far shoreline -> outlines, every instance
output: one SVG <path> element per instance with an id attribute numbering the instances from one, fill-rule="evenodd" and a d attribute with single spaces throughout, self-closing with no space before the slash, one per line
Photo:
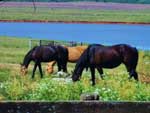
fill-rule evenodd
<path id="1" fill-rule="evenodd" d="M 28 23 L 26 22 L 37 23 L 61 23 L 72 24 L 70 23 L 77 24 L 137 24 L 150 25 L 150 22 L 123 22 L 109 21 L 57 21 L 43 20 L 0 20 L 0 22 L 13 22 L 11 23 L 16 22 L 23 22 Z"/>

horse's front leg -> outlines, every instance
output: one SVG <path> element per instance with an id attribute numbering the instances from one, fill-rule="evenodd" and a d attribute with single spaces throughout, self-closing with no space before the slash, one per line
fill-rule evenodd
<path id="1" fill-rule="evenodd" d="M 34 76 L 38 63 L 36 62 L 33 69 L 32 76 L 32 80 L 34 77 Z"/>
<path id="2" fill-rule="evenodd" d="M 58 72 L 61 71 L 61 65 L 60 61 L 57 61 L 58 71 Z"/>
<path id="3" fill-rule="evenodd" d="M 101 67 L 97 67 L 97 69 L 99 73 L 102 80 L 104 79 L 103 76 L 104 78 L 103 74 L 103 71 Z"/>
<path id="4" fill-rule="evenodd" d="M 38 63 L 39 70 L 40 72 L 41 78 L 43 78 L 42 67 L 41 68 L 41 63 Z"/>
<path id="5" fill-rule="evenodd" d="M 63 63 L 62 67 L 63 65 L 62 69 L 63 67 L 63 72 L 66 72 L 67 74 L 67 62 L 66 62 L 64 63 Z"/>
<path id="6" fill-rule="evenodd" d="M 94 87 L 95 83 L 95 68 L 94 67 L 90 67 L 92 80 L 92 84 Z"/>

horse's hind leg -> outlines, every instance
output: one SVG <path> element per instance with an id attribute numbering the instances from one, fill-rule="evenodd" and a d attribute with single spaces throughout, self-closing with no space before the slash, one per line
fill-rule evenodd
<path id="1" fill-rule="evenodd" d="M 41 68 L 41 63 L 38 63 L 39 70 L 40 72 L 41 78 L 43 78 L 42 67 Z"/>
<path id="2" fill-rule="evenodd" d="M 134 78 L 134 79 L 138 81 L 138 75 L 135 69 L 136 68 L 134 68 L 130 66 L 126 65 L 127 71 L 128 71 L 130 76 L 129 78 L 130 80 L 133 76 Z M 136 67 L 135 65 L 134 67 Z"/>
<path id="3" fill-rule="evenodd" d="M 136 69 L 138 61 L 138 51 L 135 49 L 131 49 L 133 50 L 131 54 L 127 53 L 129 54 L 125 56 L 123 61 L 126 67 L 128 72 L 129 72 L 130 77 L 129 78 L 135 77 L 133 78 L 136 80 L 138 80 L 138 75 L 136 71 Z"/>
<path id="4" fill-rule="evenodd" d="M 131 70 L 133 71 L 129 72 L 130 76 L 133 77 L 134 77 L 134 79 L 138 81 L 138 75 L 136 71 L 135 70 Z"/>
<path id="5" fill-rule="evenodd" d="M 58 72 L 61 71 L 61 65 L 60 61 L 57 61 L 58 71 Z"/>
<path id="6" fill-rule="evenodd" d="M 97 69 L 99 73 L 102 80 L 104 79 L 103 76 L 104 78 L 103 73 L 103 72 L 102 68 L 98 67 L 97 68 Z"/>

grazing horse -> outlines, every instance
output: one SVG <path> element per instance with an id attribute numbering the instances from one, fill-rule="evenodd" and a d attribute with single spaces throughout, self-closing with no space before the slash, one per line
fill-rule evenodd
<path id="1" fill-rule="evenodd" d="M 94 45 L 89 45 L 89 46 L 83 53 L 76 64 L 72 77 L 72 80 L 75 81 L 79 80 L 81 76 L 84 69 L 89 67 L 91 71 L 92 83 L 92 85 L 95 85 L 95 69 L 96 67 L 98 71 L 101 76 L 103 73 L 103 69 L 101 68 L 113 68 L 119 66 L 122 62 L 126 67 L 126 68 L 129 73 L 131 79 L 133 76 L 135 80 L 138 80 L 138 75 L 136 71 L 136 68 L 138 60 L 138 53 L 137 49 L 130 46 L 126 44 L 121 44 L 110 46 L 105 46 L 97 44 L 92 44 Z"/>
<path id="2" fill-rule="evenodd" d="M 23 64 L 21 64 L 21 70 L 22 74 L 26 74 L 27 73 L 27 69 L 30 62 L 32 61 L 36 62 L 35 63 L 32 74 L 32 78 L 34 78 L 35 71 L 38 65 L 40 73 L 42 79 L 43 75 L 41 66 L 41 62 L 49 62 L 55 60 L 57 63 L 58 67 L 58 71 L 61 71 L 62 68 L 64 72 L 67 72 L 67 65 L 68 55 L 68 51 L 65 47 L 58 45 L 55 46 L 51 45 L 44 45 L 42 46 L 37 46 L 30 50 L 25 56 L 23 62 Z"/>
<path id="3" fill-rule="evenodd" d="M 83 52 L 87 47 L 88 46 L 77 46 L 75 47 L 66 47 L 68 50 L 68 62 L 74 63 L 77 62 L 77 61 L 80 57 Z M 54 65 L 56 64 L 56 61 L 53 61 L 49 62 L 46 68 L 46 69 L 49 74 L 53 73 L 54 69 Z"/>

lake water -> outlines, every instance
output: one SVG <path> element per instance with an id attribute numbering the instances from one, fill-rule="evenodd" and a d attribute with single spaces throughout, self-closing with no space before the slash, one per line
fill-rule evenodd
<path id="1" fill-rule="evenodd" d="M 109 45 L 121 43 L 124 43 L 129 44 L 136 47 L 140 49 L 150 50 L 150 25 L 136 25 L 116 24 L 75 24 L 55 23 L 18 23 L 4 22 L 0 22 L 0 36 L 9 36 L 22 37 L 26 37 L 36 39 L 41 39 L 56 40 L 73 41 L 91 43 L 97 43 Z"/>

